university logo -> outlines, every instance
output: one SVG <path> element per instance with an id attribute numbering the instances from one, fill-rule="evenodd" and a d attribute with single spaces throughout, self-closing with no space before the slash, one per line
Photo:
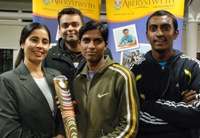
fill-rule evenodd
<path id="1" fill-rule="evenodd" d="M 116 10 L 119 10 L 122 6 L 122 0 L 114 0 L 114 6 Z"/>
<path id="2" fill-rule="evenodd" d="M 46 5 L 50 4 L 51 0 L 43 0 Z"/>

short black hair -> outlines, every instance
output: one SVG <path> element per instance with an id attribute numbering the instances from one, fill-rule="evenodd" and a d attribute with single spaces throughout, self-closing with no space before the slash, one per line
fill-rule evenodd
<path id="1" fill-rule="evenodd" d="M 61 16 L 67 14 L 67 15 L 70 14 L 68 15 L 72 14 L 76 14 L 80 16 L 82 24 L 84 24 L 84 21 L 83 16 L 81 11 L 75 8 L 65 8 L 61 10 L 58 14 L 58 23 L 60 26 L 60 20 Z"/>
<path id="2" fill-rule="evenodd" d="M 90 21 L 85 24 L 80 28 L 79 33 L 79 40 L 83 39 L 82 38 L 82 37 L 86 31 L 93 30 L 99 30 L 99 31 L 101 34 L 103 38 L 105 43 L 107 42 L 108 38 L 108 29 L 106 25 L 101 22 L 92 20 L 93 21 Z"/>
<path id="3" fill-rule="evenodd" d="M 148 30 L 148 24 L 150 19 L 154 16 L 165 16 L 165 15 L 172 18 L 172 21 L 174 26 L 174 30 L 177 30 L 178 28 L 178 22 L 175 16 L 171 13 L 165 10 L 159 10 L 155 12 L 151 15 L 150 16 L 147 20 L 146 25 L 146 30 Z"/>
<path id="4" fill-rule="evenodd" d="M 124 30 L 123 28 L 123 33 L 126 31 L 130 31 L 126 28 Z"/>

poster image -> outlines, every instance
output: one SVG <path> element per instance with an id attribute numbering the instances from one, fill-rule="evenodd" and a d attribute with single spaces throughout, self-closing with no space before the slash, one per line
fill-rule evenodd
<path id="1" fill-rule="evenodd" d="M 145 54 L 150 50 L 151 50 L 151 46 L 148 44 L 140 44 L 139 48 L 134 49 L 126 50 L 122 52 L 121 53 L 121 59 L 120 64 L 128 68 L 130 64 L 130 63 L 135 62 L 139 59 L 143 57 L 144 57 Z"/>
<path id="2" fill-rule="evenodd" d="M 137 37 L 137 32 L 135 24 L 131 24 L 133 25 L 129 25 L 113 29 L 113 33 L 114 37 L 115 47 L 117 52 L 126 50 L 130 49 L 137 48 L 139 47 L 138 36 Z"/>
<path id="3" fill-rule="evenodd" d="M 120 52 L 126 53 L 126 50 L 130 50 L 141 49 L 139 48 L 145 44 L 149 44 L 149 42 L 146 38 L 146 23 L 148 19 L 151 14 L 158 10 L 166 10 L 170 12 L 176 16 L 178 23 L 179 32 L 179 36 L 174 42 L 174 48 L 177 49 L 181 50 L 182 48 L 182 35 L 184 6 L 185 0 L 130 0 L 106 0 L 106 15 L 108 28 L 110 33 L 109 32 L 108 41 L 108 46 L 110 49 L 112 53 L 113 57 L 113 59 L 119 63 L 121 63 L 123 58 L 121 57 L 122 53 Z M 131 48 L 127 46 L 123 47 L 119 47 L 119 43 L 123 34 L 123 28 L 124 30 L 126 26 L 129 30 L 129 27 L 133 29 L 128 31 L 130 32 L 129 33 L 137 36 L 136 39 L 138 39 L 136 46 L 131 47 Z M 134 28 L 133 26 L 135 26 L 135 30 Z"/>

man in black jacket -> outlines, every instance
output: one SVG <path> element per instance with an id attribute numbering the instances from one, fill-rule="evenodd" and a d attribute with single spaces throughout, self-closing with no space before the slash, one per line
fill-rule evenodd
<path id="1" fill-rule="evenodd" d="M 199 137 L 197 131 L 200 127 L 200 99 L 198 94 L 200 85 L 200 62 L 194 59 L 192 59 L 182 54 L 180 51 L 173 49 L 173 41 L 177 38 L 179 33 L 177 20 L 174 15 L 173 15 L 167 11 L 159 10 L 152 14 L 148 19 L 146 25 L 146 36 L 152 48 L 142 59 L 138 60 L 130 65 L 130 68 L 135 75 L 138 94 L 140 99 L 141 108 L 140 115 L 140 123 L 137 138 L 195 138 Z"/>
<path id="2" fill-rule="evenodd" d="M 68 78 L 69 83 L 70 87 L 71 88 L 74 78 L 76 74 L 85 64 L 86 63 L 81 53 L 80 49 L 78 35 L 79 37 L 79 30 L 82 26 L 84 23 L 83 16 L 80 10 L 73 8 L 66 8 L 62 10 L 58 13 L 58 15 L 59 33 L 61 37 L 58 41 L 56 46 L 53 46 L 49 51 L 43 63 L 44 66 L 47 67 L 53 68 L 58 70 L 64 75 Z M 112 60 L 112 56 L 110 51 L 107 47 L 107 49 L 105 52 L 105 54 L 109 55 Z"/>

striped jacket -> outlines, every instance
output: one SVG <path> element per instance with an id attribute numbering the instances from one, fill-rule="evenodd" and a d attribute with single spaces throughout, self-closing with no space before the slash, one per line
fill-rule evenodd
<path id="1" fill-rule="evenodd" d="M 77 111 L 77 123 L 80 135 L 81 138 L 104 138 L 108 137 L 121 138 L 135 138 L 138 128 L 139 101 L 137 95 L 135 83 L 135 79 L 132 73 L 127 69 L 123 67 L 111 59 L 107 56 L 104 63 L 96 72 L 94 76 L 91 81 L 89 81 L 88 72 L 87 66 L 85 66 L 78 76 L 75 78 L 74 85 L 74 96 L 78 106 Z"/>
<path id="2" fill-rule="evenodd" d="M 163 69 L 151 56 L 151 50 L 146 54 L 144 58 L 131 64 L 130 67 L 136 78 L 137 91 L 139 96 L 141 106 L 140 117 L 140 124 L 137 138 L 191 138 L 195 134 L 191 132 L 196 132 L 192 129 L 200 129 L 200 101 L 197 95 L 197 101 L 192 104 L 187 104 L 182 102 L 182 98 L 183 94 L 189 90 L 195 90 L 199 93 L 200 81 L 200 66 L 199 61 L 190 58 L 184 55 L 178 50 L 174 50 L 174 53 Z"/>

